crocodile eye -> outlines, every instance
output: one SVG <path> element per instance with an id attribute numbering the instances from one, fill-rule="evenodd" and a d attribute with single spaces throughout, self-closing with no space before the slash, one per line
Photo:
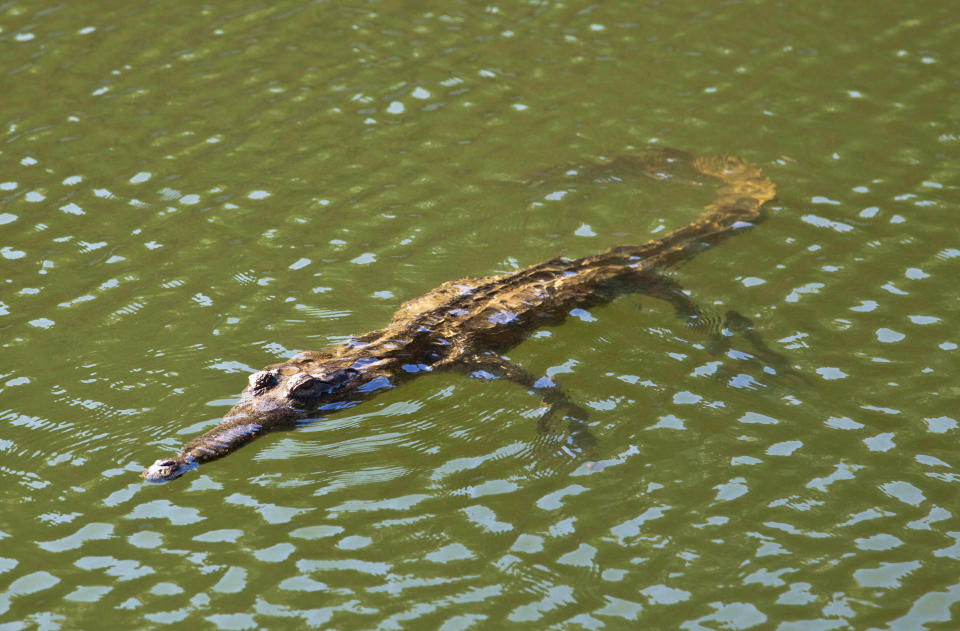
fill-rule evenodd
<path id="1" fill-rule="evenodd" d="M 288 382 L 288 392 L 291 397 L 302 399 L 317 397 L 333 392 L 341 388 L 344 383 L 353 379 L 360 374 L 357 370 L 350 368 L 336 370 L 330 373 L 313 374 L 304 372 L 291 376 Z"/>
<path id="2" fill-rule="evenodd" d="M 290 395 L 296 398 L 307 398 L 316 396 L 330 389 L 329 384 L 319 378 L 307 373 L 299 373 L 291 377 L 288 386 Z"/>
<path id="3" fill-rule="evenodd" d="M 359 371 L 353 368 L 346 368 L 337 370 L 324 376 L 325 381 L 329 383 L 331 391 L 341 386 L 341 385 L 354 379 L 361 374 Z"/>
<path id="4" fill-rule="evenodd" d="M 277 380 L 276 374 L 271 371 L 259 371 L 250 375 L 248 379 L 249 388 L 254 391 L 271 387 L 276 384 Z"/>

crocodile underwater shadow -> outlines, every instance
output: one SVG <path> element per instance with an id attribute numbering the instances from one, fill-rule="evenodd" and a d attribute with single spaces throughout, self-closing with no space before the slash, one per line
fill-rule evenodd
<path id="1" fill-rule="evenodd" d="M 696 157 L 678 150 L 651 147 L 651 158 L 618 157 L 640 172 L 654 177 L 681 162 L 692 166 L 696 172 L 719 179 L 715 199 L 696 220 L 643 245 L 620 245 L 593 256 L 575 259 L 555 258 L 503 275 L 450 281 L 419 297 L 404 303 L 385 328 L 351 338 L 343 344 L 318 351 L 308 351 L 252 374 L 239 400 L 219 425 L 188 442 L 177 456 L 155 461 L 141 476 L 152 483 L 171 480 L 203 463 L 225 456 L 267 432 L 295 428 L 301 419 L 315 419 L 327 413 L 353 405 L 383 389 L 393 387 L 425 373 L 449 369 L 480 377 L 502 377 L 535 391 L 548 409 L 539 422 L 543 428 L 547 419 L 563 411 L 584 420 L 586 412 L 569 401 L 549 377 L 538 378 L 499 355 L 517 344 L 539 326 L 560 323 L 572 309 L 598 305 L 627 292 L 642 292 L 671 302 L 678 314 L 695 321 L 699 311 L 674 282 L 661 276 L 658 271 L 681 262 L 762 219 L 761 206 L 775 197 L 775 185 L 755 166 L 737 157 Z M 588 446 L 593 437 L 581 427 L 578 443 Z"/>

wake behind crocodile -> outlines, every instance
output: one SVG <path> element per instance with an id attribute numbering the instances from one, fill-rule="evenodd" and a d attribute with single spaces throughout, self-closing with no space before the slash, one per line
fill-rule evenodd
<path id="1" fill-rule="evenodd" d="M 299 420 L 315 418 L 353 405 L 385 389 L 434 371 L 451 370 L 478 377 L 501 377 L 537 392 L 547 410 L 540 418 L 539 427 L 546 427 L 550 418 L 563 414 L 572 421 L 579 447 L 592 450 L 594 440 L 585 426 L 586 412 L 570 400 L 550 378 L 534 375 L 501 356 L 540 326 L 560 323 L 571 310 L 605 303 L 627 292 L 640 292 L 669 301 L 680 316 L 695 319 L 700 311 L 677 284 L 661 275 L 662 270 L 687 259 L 762 219 L 762 206 L 775 197 L 775 185 L 754 165 L 737 157 L 698 157 L 674 149 L 652 148 L 648 158 L 625 157 L 643 173 L 653 175 L 682 164 L 690 165 L 697 173 L 719 179 L 714 200 L 697 219 L 657 239 L 638 245 L 621 245 L 592 256 L 575 259 L 555 258 L 509 273 L 482 278 L 465 278 L 444 283 L 430 292 L 402 304 L 387 327 L 354 337 L 335 347 L 300 354 L 251 374 L 238 402 L 217 426 L 188 442 L 176 456 L 155 461 L 141 476 L 152 483 L 172 480 L 206 462 L 221 458 L 268 432 L 295 428 Z"/>

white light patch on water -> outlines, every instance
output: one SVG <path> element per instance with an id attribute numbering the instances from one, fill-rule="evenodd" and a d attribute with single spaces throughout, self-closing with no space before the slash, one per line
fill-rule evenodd
<path id="1" fill-rule="evenodd" d="M 340 540 L 336 545 L 336 547 L 344 550 L 356 550 L 364 548 L 368 546 L 372 543 L 372 539 L 366 536 L 350 535 Z"/>
<path id="2" fill-rule="evenodd" d="M 178 506 L 165 499 L 163 500 L 154 500 L 137 505 L 131 512 L 123 517 L 127 519 L 146 519 L 152 522 L 159 520 L 167 520 L 173 525 L 178 526 L 196 523 L 205 519 L 197 509 Z"/>
<path id="3" fill-rule="evenodd" d="M 596 233 L 594 232 L 589 224 L 584 223 L 574 231 L 574 234 L 581 237 L 595 237 Z"/>
<path id="4" fill-rule="evenodd" d="M 806 487 L 825 492 L 828 486 L 837 481 L 854 479 L 855 468 L 843 463 L 835 465 L 833 472 L 824 477 L 816 478 L 807 483 Z"/>
<path id="5" fill-rule="evenodd" d="M 799 287 L 795 288 L 785 299 L 786 302 L 797 302 L 802 294 L 817 294 L 825 285 L 822 283 L 809 283 Z"/>
<path id="6" fill-rule="evenodd" d="M 642 527 L 646 522 L 662 518 L 671 507 L 661 505 L 650 507 L 637 517 L 623 522 L 610 528 L 610 532 L 617 538 L 618 544 L 622 545 L 629 539 L 639 536 L 642 530 Z"/>
<path id="7" fill-rule="evenodd" d="M 501 533 L 510 531 L 515 528 L 512 524 L 498 520 L 495 512 L 486 506 L 478 505 L 474 505 L 461 510 L 466 516 L 468 520 L 486 532 L 493 533 Z"/>
<path id="8" fill-rule="evenodd" d="M 834 380 L 846 378 L 848 376 L 845 372 L 838 368 L 832 367 L 822 367 L 815 370 L 824 380 Z"/>
<path id="9" fill-rule="evenodd" d="M 940 417 L 923 419 L 927 426 L 927 431 L 931 433 L 943 433 L 956 428 L 958 424 L 957 421 L 949 417 L 943 416 Z"/>
<path id="10" fill-rule="evenodd" d="M 897 588 L 901 586 L 901 579 L 905 578 L 911 573 L 921 567 L 921 563 L 917 561 L 896 563 L 882 562 L 878 567 L 869 569 L 861 569 L 854 571 L 853 576 L 862 588 Z"/>
<path id="11" fill-rule="evenodd" d="M 702 400 L 702 396 L 685 391 L 676 393 L 673 397 L 673 403 L 679 405 L 689 405 L 698 403 Z"/>
<path id="12" fill-rule="evenodd" d="M 444 563 L 475 558 L 474 553 L 468 548 L 462 544 L 458 543 L 452 543 L 427 554 L 423 557 L 427 560 L 436 563 Z"/>
<path id="13" fill-rule="evenodd" d="M 729 501 L 740 497 L 744 495 L 748 492 L 748 487 L 744 478 L 735 478 L 729 482 L 716 485 L 713 487 L 717 492 L 715 499 L 717 501 Z"/>
<path id="14" fill-rule="evenodd" d="M 53 541 L 36 542 L 37 546 L 50 552 L 59 552 L 76 549 L 82 547 L 86 541 L 102 540 L 111 538 L 113 535 L 114 526 L 110 524 L 99 522 L 93 522 L 85 525 L 72 534 Z"/>
<path id="15" fill-rule="evenodd" d="M 861 300 L 860 305 L 850 308 L 850 310 L 860 312 L 868 312 L 872 311 L 878 307 L 878 303 L 872 300 Z"/>
<path id="16" fill-rule="evenodd" d="M 243 531 L 236 529 L 218 529 L 200 534 L 193 537 L 194 541 L 213 543 L 216 542 L 235 542 L 243 536 Z"/>
<path id="17" fill-rule="evenodd" d="M 896 537 L 885 533 L 881 533 L 870 537 L 855 539 L 856 546 L 861 550 L 886 551 L 903 545 L 903 541 Z"/>
<path id="18" fill-rule="evenodd" d="M 673 415 L 660 416 L 657 423 L 648 429 L 669 429 L 682 430 L 686 429 L 683 420 Z"/>
<path id="19" fill-rule="evenodd" d="M 884 327 L 882 327 L 876 330 L 876 338 L 882 343 L 894 343 L 899 342 L 905 339 L 906 335 L 897 331 Z"/>
<path id="20" fill-rule="evenodd" d="M 37 571 L 19 578 L 10 583 L 6 593 L 13 596 L 19 596 L 31 594 L 50 588 L 59 583 L 60 579 L 45 571 Z"/>
<path id="21" fill-rule="evenodd" d="M 828 228 L 840 233 L 852 231 L 854 229 L 851 225 L 841 222 L 824 218 L 813 214 L 809 214 L 801 216 L 801 220 L 811 225 L 822 228 Z"/>
<path id="22" fill-rule="evenodd" d="M 833 200 L 823 196 L 814 196 L 810 201 L 815 204 L 837 205 L 837 206 L 841 205 L 841 201 Z"/>
<path id="23" fill-rule="evenodd" d="M 803 442 L 796 440 L 792 440 L 790 441 L 784 441 L 770 446 L 765 452 L 767 455 L 780 456 L 787 456 L 791 455 L 802 446 Z"/>
<path id="24" fill-rule="evenodd" d="M 589 544 L 580 543 L 577 549 L 563 555 L 557 559 L 558 563 L 565 565 L 580 567 L 593 567 L 597 549 Z"/>
<path id="25" fill-rule="evenodd" d="M 349 262 L 360 265 L 364 265 L 376 262 L 376 255 L 373 253 L 364 253 Z"/>
<path id="26" fill-rule="evenodd" d="M 910 483 L 903 481 L 895 481 L 880 485 L 880 488 L 885 494 L 911 506 L 918 506 L 923 503 L 926 499 L 922 491 Z"/>
<path id="27" fill-rule="evenodd" d="M 290 537 L 309 540 L 315 540 L 334 536 L 344 531 L 344 527 L 328 525 L 318 525 L 299 528 L 289 532 Z"/>
<path id="28" fill-rule="evenodd" d="M 300 258 L 289 266 L 288 269 L 294 270 L 298 270 L 303 268 L 311 263 L 311 259 L 307 258 Z"/>
<path id="29" fill-rule="evenodd" d="M 835 429 L 850 430 L 860 429 L 864 427 L 864 425 L 846 417 L 832 417 L 825 422 L 826 425 Z"/>
<path id="30" fill-rule="evenodd" d="M 575 308 L 570 311 L 568 315 L 575 317 L 584 322 L 594 322 L 598 320 L 588 311 L 584 309 L 580 308 Z"/>
<path id="31" fill-rule="evenodd" d="M 748 412 L 740 417 L 739 422 L 753 424 L 778 424 L 778 420 L 765 415 L 753 412 Z"/>
<path id="32" fill-rule="evenodd" d="M 892 439 L 894 435 L 893 433 L 881 433 L 876 436 L 864 439 L 863 441 L 870 451 L 879 452 L 884 452 L 888 451 L 896 446 Z"/>
<path id="33" fill-rule="evenodd" d="M 99 600 L 114 588 L 110 586 L 82 586 L 76 588 L 70 593 L 64 596 L 65 600 L 84 603 L 91 603 Z"/>
<path id="34" fill-rule="evenodd" d="M 562 499 L 567 496 L 576 496 L 588 490 L 587 488 L 577 484 L 571 484 L 564 488 L 548 493 L 535 502 L 537 507 L 547 511 L 557 510 L 563 507 Z"/>

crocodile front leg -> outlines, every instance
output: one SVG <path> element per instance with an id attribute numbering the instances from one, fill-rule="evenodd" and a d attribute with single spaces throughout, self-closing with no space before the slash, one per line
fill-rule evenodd
<path id="1" fill-rule="evenodd" d="M 485 353 L 472 356 L 458 362 L 455 368 L 471 377 L 484 379 L 503 378 L 536 392 L 541 398 L 542 404 L 548 410 L 538 418 L 538 429 L 541 434 L 549 434 L 552 421 L 558 417 L 569 421 L 572 439 L 577 449 L 583 451 L 590 451 L 594 449 L 597 441 L 587 427 L 586 420 L 589 415 L 588 411 L 570 400 L 566 394 L 550 377 L 544 376 L 538 377 L 532 373 L 494 353 Z"/>

